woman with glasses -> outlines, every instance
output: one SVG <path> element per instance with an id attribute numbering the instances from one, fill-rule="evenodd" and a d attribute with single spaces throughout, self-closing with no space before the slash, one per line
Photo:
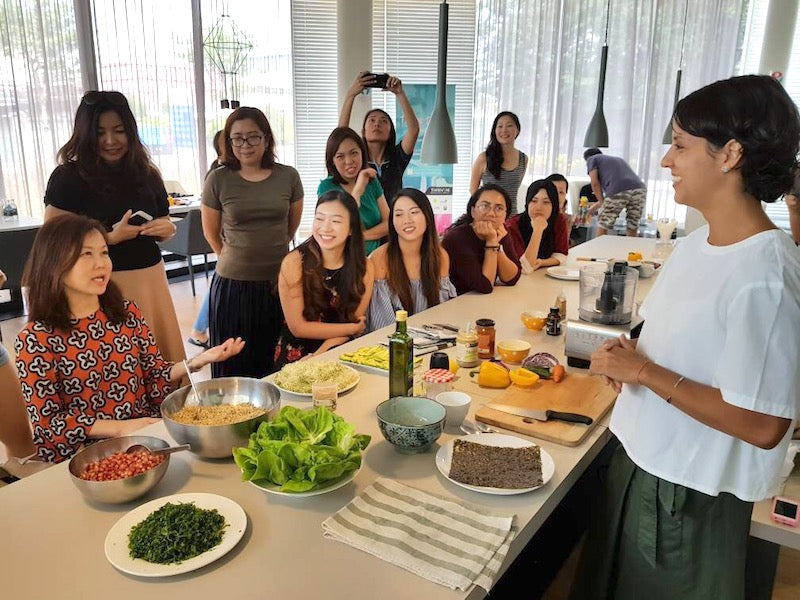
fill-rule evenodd
<path id="1" fill-rule="evenodd" d="M 367 307 L 372 294 L 373 282 L 373 269 L 363 252 L 363 233 L 355 200 L 347 192 L 333 190 L 320 195 L 313 219 L 312 236 L 287 255 L 281 266 L 279 281 L 280 298 L 285 314 L 285 323 L 275 351 L 274 370 L 309 355 L 319 354 L 364 332 Z"/>
<path id="2" fill-rule="evenodd" d="M 553 183 L 547 180 L 537 180 L 529 186 L 526 196 L 526 206 L 524 211 L 508 219 L 505 224 L 515 249 L 519 256 L 523 272 L 530 273 L 540 268 L 558 265 L 566 261 L 569 243 L 569 232 L 565 218 L 559 207 L 558 191 Z"/>
<path id="3" fill-rule="evenodd" d="M 442 243 L 450 258 L 450 278 L 459 294 L 470 292 L 491 293 L 496 284 L 515 285 L 521 274 L 520 262 L 512 241 L 504 225 L 505 220 L 511 209 L 511 201 L 504 188 L 493 184 L 487 184 L 478 189 L 469 199 L 465 212 L 445 233 Z"/>
<path id="4" fill-rule="evenodd" d="M 176 231 L 169 217 L 167 195 L 161 176 L 140 139 L 136 122 L 125 96 L 115 91 L 90 91 L 84 95 L 78 108 L 72 136 L 58 152 L 59 165 L 49 179 L 45 195 L 45 220 L 67 213 L 77 213 L 100 221 L 108 231 L 109 250 L 113 265 L 113 279 L 122 291 L 123 296 L 136 302 L 150 325 L 160 348 L 167 360 L 180 361 L 186 356 L 158 242 L 170 238 Z M 139 220 L 132 220 L 133 214 L 141 211 L 148 216 Z"/>
<path id="5" fill-rule="evenodd" d="M 715 82 L 684 97 L 676 106 L 672 122 L 672 143 L 660 164 L 670 171 L 676 203 L 700 210 L 708 223 L 684 238 L 662 270 L 640 310 L 645 319 L 638 341 L 622 337 L 609 341 L 591 355 L 591 373 L 605 377 L 618 394 L 609 426 L 620 443 L 613 455 L 583 552 L 571 598 L 745 599 L 745 564 L 753 503 L 778 493 L 782 481 L 778 476 L 800 412 L 800 256 L 791 238 L 773 224 L 761 206 L 791 189 L 800 146 L 800 118 L 796 107 L 779 81 L 767 76 L 743 76 Z"/>
<path id="6" fill-rule="evenodd" d="M 345 191 L 356 200 L 364 232 L 366 254 L 369 254 L 378 247 L 388 232 L 389 211 L 386 199 L 375 169 L 367 166 L 367 151 L 363 140 L 356 132 L 348 127 L 338 127 L 331 132 L 326 145 L 326 165 L 328 177 L 319 184 L 317 191 L 318 197 L 330 190 Z"/>
<path id="7" fill-rule="evenodd" d="M 275 347 L 283 320 L 277 285 L 280 266 L 299 225 L 302 212 L 303 189 L 298 172 L 294 168 L 276 162 L 274 138 L 267 118 L 258 108 L 240 107 L 231 113 L 224 124 L 221 166 L 209 173 L 204 186 L 201 206 L 204 235 L 219 258 L 211 286 L 209 329 L 212 346 L 230 337 L 241 337 L 248 342 L 243 352 L 226 363 L 212 365 L 213 377 L 234 376 L 262 377 L 272 372 Z"/>
<path id="8" fill-rule="evenodd" d="M 404 188 L 399 191 L 390 208 L 388 243 L 381 246 L 370 255 L 370 261 L 375 269 L 375 283 L 368 311 L 367 326 L 370 331 L 395 323 L 395 312 L 402 309 L 413 315 L 456 296 L 456 291 L 449 277 L 450 260 L 447 253 L 441 246 L 436 229 L 433 211 L 428 197 L 421 191 L 411 188 Z"/>
<path id="9" fill-rule="evenodd" d="M 485 151 L 478 156 L 472 166 L 470 185 L 470 194 L 474 193 L 480 185 L 493 184 L 502 187 L 508 195 L 511 201 L 512 207 L 516 207 L 518 191 L 527 168 L 528 158 L 524 153 L 515 147 L 515 141 L 520 132 L 520 121 L 516 114 L 509 111 L 503 111 L 496 116 L 492 125 L 490 136 L 490 141 Z"/>

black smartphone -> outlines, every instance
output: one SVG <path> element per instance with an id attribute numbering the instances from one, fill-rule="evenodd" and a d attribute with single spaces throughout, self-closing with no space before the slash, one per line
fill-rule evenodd
<path id="1" fill-rule="evenodd" d="M 366 87 L 375 88 L 386 89 L 388 83 L 389 75 L 388 73 L 377 74 L 366 72 L 363 76 L 374 76 L 375 80 L 371 83 L 366 84 Z"/>
<path id="2" fill-rule="evenodd" d="M 136 226 L 142 225 L 150 221 L 152 221 L 153 217 L 147 213 L 141 210 L 132 214 L 128 221 L 128 224 Z"/>

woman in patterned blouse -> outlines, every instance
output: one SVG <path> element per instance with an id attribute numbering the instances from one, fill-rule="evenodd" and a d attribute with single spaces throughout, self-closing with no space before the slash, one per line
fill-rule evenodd
<path id="1" fill-rule="evenodd" d="M 240 352 L 245 342 L 231 339 L 183 363 L 171 363 L 163 359 L 137 306 L 132 302 L 123 299 L 119 290 L 110 280 L 112 268 L 105 232 L 100 222 L 70 214 L 49 219 L 38 233 L 27 264 L 24 279 L 29 289 L 29 321 L 15 341 L 18 369 L 38 457 L 47 462 L 58 462 L 70 457 L 88 440 L 126 435 L 157 421 L 160 403 L 188 370 L 195 371 L 210 363 L 224 360 Z"/>

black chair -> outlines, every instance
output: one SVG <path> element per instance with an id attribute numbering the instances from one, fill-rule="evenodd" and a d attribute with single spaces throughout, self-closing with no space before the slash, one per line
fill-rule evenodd
<path id="1" fill-rule="evenodd" d="M 8 230 L 0 232 L 0 268 L 5 274 L 8 280 L 3 288 L 18 292 L 21 287 L 23 271 L 39 227 L 16 230 Z M 2 337 L 0 333 L 0 342 Z"/>
<path id="2" fill-rule="evenodd" d="M 206 279 L 208 279 L 208 262 L 207 255 L 214 252 L 205 238 L 202 229 L 201 210 L 189 210 L 185 217 L 176 222 L 176 233 L 171 239 L 159 243 L 162 250 L 181 256 L 186 257 L 193 296 L 196 296 L 194 277 L 194 269 L 191 256 L 202 254 L 204 259 L 204 268 Z"/>

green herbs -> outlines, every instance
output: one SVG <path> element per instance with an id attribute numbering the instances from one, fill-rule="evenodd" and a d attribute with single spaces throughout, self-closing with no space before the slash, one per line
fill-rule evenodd
<path id="1" fill-rule="evenodd" d="M 132 528 L 129 534 L 129 550 L 131 558 L 140 558 L 152 563 L 165 564 L 179 563 L 199 555 L 216 546 L 221 542 L 226 523 L 224 517 L 215 510 L 198 509 L 193 503 L 183 503 L 177 504 L 167 503 Z"/>
<path id="2" fill-rule="evenodd" d="M 291 406 L 284 406 L 274 421 L 261 423 L 257 431 L 252 434 L 247 447 L 234 449 L 233 453 L 236 464 L 241 468 L 243 480 L 272 483 L 281 486 L 282 492 L 301 493 L 325 486 L 359 468 L 361 464 L 361 451 L 370 443 L 370 436 L 355 433 L 355 427 L 324 407 L 306 410 L 301 410 Z"/>

